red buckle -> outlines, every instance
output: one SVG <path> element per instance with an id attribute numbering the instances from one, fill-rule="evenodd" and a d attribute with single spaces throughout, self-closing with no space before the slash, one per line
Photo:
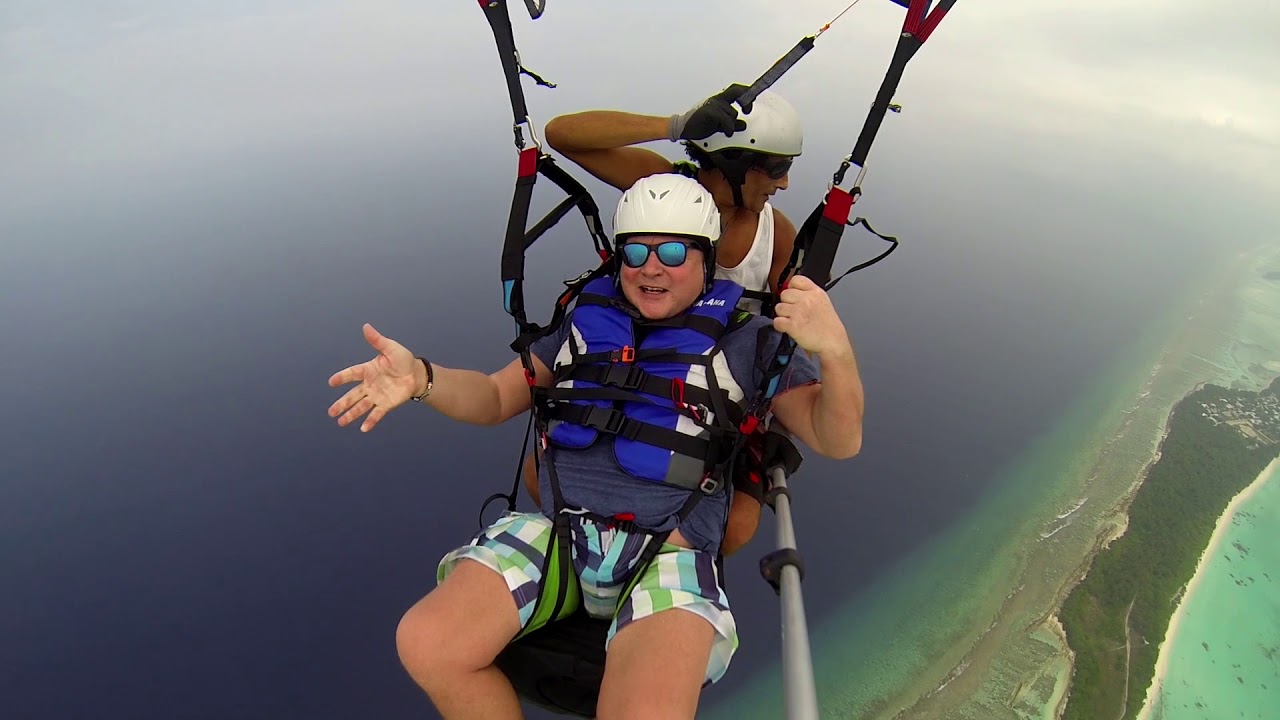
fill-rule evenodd
<path id="1" fill-rule="evenodd" d="M 610 358 L 612 362 L 633 363 L 635 359 L 635 349 L 629 346 L 624 346 L 622 349 L 613 351 Z"/>
<path id="2" fill-rule="evenodd" d="M 749 435 L 754 433 L 760 424 L 760 418 L 755 415 L 748 415 L 742 422 L 740 425 L 740 430 L 745 434 Z"/>
<path id="3" fill-rule="evenodd" d="M 538 153 L 537 148 L 527 148 L 520 151 L 518 158 L 518 177 L 522 178 L 532 176 L 537 173 L 538 159 Z"/>
<path id="4" fill-rule="evenodd" d="M 524 370 L 524 375 L 527 383 L 529 387 L 535 386 L 536 380 L 534 375 L 527 366 Z"/>
<path id="5" fill-rule="evenodd" d="M 855 198 L 849 193 L 838 187 L 832 187 L 828 194 L 823 213 L 824 217 L 842 226 L 846 224 Z"/>

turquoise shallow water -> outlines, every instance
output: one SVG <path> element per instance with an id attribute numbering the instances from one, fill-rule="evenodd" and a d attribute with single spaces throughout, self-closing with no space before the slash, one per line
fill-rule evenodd
<path id="1" fill-rule="evenodd" d="M 1166 720 L 1280 718 L 1280 541 L 1280 463 L 1272 463 L 1263 485 L 1235 510 L 1225 533 L 1221 536 L 1194 589 L 1183 602 L 1182 618 L 1169 648 L 1169 668 L 1150 717 Z"/>

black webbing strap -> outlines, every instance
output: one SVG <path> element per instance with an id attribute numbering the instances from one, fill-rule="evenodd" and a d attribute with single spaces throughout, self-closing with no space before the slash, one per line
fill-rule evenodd
<path id="1" fill-rule="evenodd" d="M 682 455 L 701 460 L 709 467 L 721 460 L 717 435 L 723 436 L 730 431 L 718 428 L 708 428 L 712 438 L 702 438 L 644 422 L 628 416 L 621 410 L 593 405 L 583 405 L 558 403 L 553 406 L 546 406 L 541 413 L 549 421 L 561 421 L 592 428 L 600 432 L 671 450 Z M 667 481 L 681 488 L 692 489 L 699 485 L 701 478 L 695 478 L 685 482 Z"/>
<path id="2" fill-rule="evenodd" d="M 713 403 L 710 390 L 665 377 L 648 373 L 640 366 L 621 364 L 571 366 L 558 372 L 554 380 L 558 383 L 567 380 L 594 383 L 598 385 L 669 399 L 678 404 L 712 407 Z M 632 395 L 615 395 L 592 397 L 581 394 L 573 396 L 585 400 L 615 399 L 627 401 L 645 401 L 643 397 Z M 590 392 L 591 388 L 576 387 L 568 389 L 580 393 Z M 551 399 L 555 399 L 554 390 L 549 390 Z"/>
<path id="3" fill-rule="evenodd" d="M 528 121 L 527 107 L 520 81 L 521 67 L 518 52 L 515 47 L 513 32 L 505 0 L 478 0 L 478 4 L 484 12 L 492 30 L 503 70 L 513 113 L 514 122 L 517 126 Z M 523 149 L 523 140 L 517 131 L 517 147 Z"/>
<path id="4" fill-rule="evenodd" d="M 602 275 L 612 269 L 612 256 L 595 201 L 580 183 L 558 166 L 550 156 L 538 153 L 534 147 L 521 151 L 517 180 L 512 201 L 501 259 L 501 273 L 504 289 L 504 308 L 516 320 L 520 335 L 540 328 L 527 322 L 523 293 L 523 282 L 526 250 L 539 238 L 575 206 L 581 211 L 601 261 L 600 266 L 569 284 L 571 289 L 579 290 L 589 280 Z M 539 173 L 553 182 L 570 196 L 531 229 L 526 231 L 533 188 Z M 567 306 L 572 297 L 563 296 L 557 303 L 557 313 Z"/>
<path id="5" fill-rule="evenodd" d="M 806 54 L 815 46 L 816 35 L 811 35 L 803 38 L 789 51 L 775 62 L 767 71 L 754 81 L 752 85 L 740 95 L 736 101 L 739 106 L 745 109 L 764 91 L 770 87 L 788 71 Z"/>
<path id="6" fill-rule="evenodd" d="M 907 65 L 957 0 L 943 0 L 926 15 L 931 0 L 910 0 L 907 13 L 888 69 L 870 109 L 855 145 L 849 157 L 844 161 L 835 175 L 835 184 L 840 186 L 850 165 L 863 167 L 886 113 L 892 105 L 892 100 Z"/>
<path id="7" fill-rule="evenodd" d="M 491 27 L 500 59 L 512 109 L 514 141 L 519 153 L 517 178 L 510 209 L 501 260 L 501 277 L 504 295 L 504 308 L 517 323 L 517 337 L 512 346 L 520 354 L 529 382 L 533 383 L 533 367 L 528 348 L 534 340 L 553 331 L 563 319 L 564 308 L 585 282 L 570 285 L 569 291 L 559 301 L 551 323 L 546 327 L 530 323 L 527 318 L 523 289 L 525 251 L 575 207 L 581 212 L 602 263 L 596 271 L 602 275 L 606 265 L 611 267 L 612 253 L 600 219 L 598 206 L 585 188 L 536 145 L 527 148 L 522 127 L 531 124 L 519 76 L 528 75 L 541 85 L 555 87 L 521 65 L 505 0 L 477 0 Z M 557 185 L 568 196 L 540 221 L 527 230 L 533 190 L 539 174 Z M 546 0 L 525 0 L 531 17 L 537 19 L 544 10 Z"/>

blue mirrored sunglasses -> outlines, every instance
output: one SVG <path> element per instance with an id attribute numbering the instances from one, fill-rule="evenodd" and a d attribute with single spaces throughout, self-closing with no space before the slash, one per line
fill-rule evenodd
<path id="1" fill-rule="evenodd" d="M 689 247 L 697 248 L 696 243 L 685 241 L 667 241 L 653 246 L 642 243 L 629 243 L 622 245 L 621 250 L 622 259 L 625 265 L 632 268 L 642 267 L 647 261 L 651 253 L 655 253 L 662 264 L 669 267 L 678 267 L 686 261 Z"/>

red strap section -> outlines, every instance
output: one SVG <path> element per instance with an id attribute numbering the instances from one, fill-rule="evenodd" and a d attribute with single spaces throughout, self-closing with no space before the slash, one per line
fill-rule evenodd
<path id="1" fill-rule="evenodd" d="M 531 147 L 520 151 L 519 157 L 518 176 L 522 178 L 534 175 L 537 171 L 537 149 Z"/>
<path id="2" fill-rule="evenodd" d="M 916 35 L 924 19 L 926 7 L 929 3 L 929 0 L 911 0 L 907 15 L 903 25 L 903 32 Z"/>
<path id="3" fill-rule="evenodd" d="M 946 15 L 946 9 L 941 6 L 932 11 L 917 34 L 918 39 L 922 43 L 926 41 Z"/>
<path id="4" fill-rule="evenodd" d="M 832 187 L 827 196 L 823 213 L 824 217 L 841 225 L 846 225 L 854 200 L 853 196 L 839 187 Z"/>
<path id="5" fill-rule="evenodd" d="M 524 368 L 524 373 L 526 381 L 529 387 L 533 387 L 536 382 L 534 375 L 528 368 Z"/>
<path id="6" fill-rule="evenodd" d="M 748 415 L 742 422 L 740 425 L 740 431 L 749 435 L 754 433 L 759 425 L 761 419 L 755 415 Z"/>
<path id="7" fill-rule="evenodd" d="M 618 513 L 613 516 L 615 520 L 630 521 L 634 521 L 636 516 L 632 513 Z"/>
<path id="8" fill-rule="evenodd" d="M 677 376 L 671 379 L 671 398 L 674 404 L 681 408 L 687 408 L 684 398 L 684 390 L 685 386 L 683 380 Z"/>

